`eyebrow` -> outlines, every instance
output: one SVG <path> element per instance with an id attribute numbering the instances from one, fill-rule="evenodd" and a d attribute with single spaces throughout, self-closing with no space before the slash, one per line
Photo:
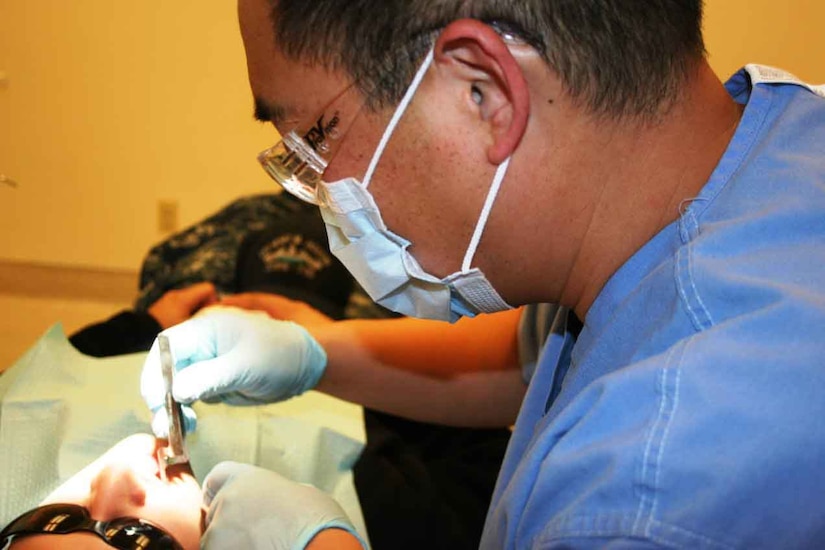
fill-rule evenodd
<path id="1" fill-rule="evenodd" d="M 286 121 L 290 111 L 285 105 L 269 103 L 259 97 L 254 97 L 254 118 L 260 122 L 273 123 L 276 127 Z"/>

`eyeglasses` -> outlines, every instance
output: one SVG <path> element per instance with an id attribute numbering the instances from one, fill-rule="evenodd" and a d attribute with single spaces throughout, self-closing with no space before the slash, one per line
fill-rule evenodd
<path id="1" fill-rule="evenodd" d="M 276 145 L 259 154 L 258 159 L 268 174 L 286 190 L 301 200 L 316 205 L 320 202 L 317 195 L 318 185 L 329 163 L 337 152 L 343 138 L 364 105 L 364 101 L 357 86 L 351 85 L 330 102 L 315 119 L 315 123 L 308 127 L 300 127 L 286 133 Z M 382 150 L 401 113 L 412 98 L 432 59 L 431 49 L 401 101 L 378 146 L 378 151 Z M 523 45 L 527 44 L 509 25 L 498 21 L 491 21 L 490 25 L 508 46 Z M 364 179 L 369 179 L 375 163 L 374 157 Z M 352 109 L 351 105 L 358 105 L 358 109 Z M 344 107 L 350 103 L 349 111 Z"/>
<path id="2" fill-rule="evenodd" d="M 317 187 L 329 163 L 338 151 L 339 146 L 364 104 L 364 100 L 355 84 L 351 85 L 336 96 L 313 120 L 309 126 L 300 126 L 284 134 L 281 140 L 272 147 L 260 153 L 257 158 L 268 174 L 287 191 L 306 202 L 318 205 Z"/>
<path id="3" fill-rule="evenodd" d="M 85 507 L 73 504 L 52 504 L 36 508 L 25 513 L 14 520 L 0 532 L 0 550 L 5 550 L 17 539 L 32 535 L 43 534 L 67 534 L 77 532 L 90 532 L 96 534 L 112 547 L 122 550 L 182 550 L 182 546 L 169 534 L 159 527 L 146 520 L 128 517 L 118 518 L 108 521 L 98 521 L 91 518 L 88 511 Z"/>

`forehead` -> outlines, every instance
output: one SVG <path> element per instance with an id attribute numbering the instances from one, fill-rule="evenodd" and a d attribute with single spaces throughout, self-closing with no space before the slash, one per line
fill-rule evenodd
<path id="1" fill-rule="evenodd" d="M 256 103 L 270 107 L 270 111 L 282 111 L 286 123 L 304 121 L 318 112 L 338 93 L 351 83 L 345 75 L 300 60 L 287 58 L 278 47 L 271 15 L 270 0 L 239 0 L 238 8 L 241 33 L 246 53 L 249 82 Z"/>

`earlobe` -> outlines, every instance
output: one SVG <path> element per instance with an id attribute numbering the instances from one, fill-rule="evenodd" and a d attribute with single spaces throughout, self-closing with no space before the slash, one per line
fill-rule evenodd
<path id="1" fill-rule="evenodd" d="M 478 93 L 483 102 L 479 105 L 481 117 L 488 123 L 493 135 L 493 142 L 487 151 L 488 161 L 498 165 L 513 153 L 525 133 L 530 110 L 530 100 L 527 84 L 521 68 L 503 39 L 488 25 L 475 19 L 463 19 L 454 22 L 445 28 L 437 40 L 434 51 L 435 62 L 450 67 L 454 78 L 465 79 L 468 92 Z"/>

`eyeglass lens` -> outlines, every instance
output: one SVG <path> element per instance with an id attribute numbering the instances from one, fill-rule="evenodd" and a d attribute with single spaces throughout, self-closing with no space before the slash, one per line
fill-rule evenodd
<path id="1" fill-rule="evenodd" d="M 80 505 L 62 504 L 54 504 L 37 508 L 26 513 L 11 522 L 0 534 L 0 544 L 8 542 L 7 538 L 38 534 L 67 534 L 79 531 L 94 532 L 115 548 L 123 550 L 180 550 L 180 546 L 168 533 L 144 520 L 136 518 L 120 518 L 105 522 L 99 522 L 91 519 L 86 509 Z"/>
<path id="2" fill-rule="evenodd" d="M 283 135 L 280 142 L 259 154 L 258 159 L 270 176 L 288 191 L 306 202 L 317 203 L 316 193 L 318 185 L 329 163 L 338 151 L 341 142 L 363 106 L 363 100 L 356 86 L 351 85 L 336 96 L 332 101 L 313 121 L 310 125 L 296 128 Z"/>

